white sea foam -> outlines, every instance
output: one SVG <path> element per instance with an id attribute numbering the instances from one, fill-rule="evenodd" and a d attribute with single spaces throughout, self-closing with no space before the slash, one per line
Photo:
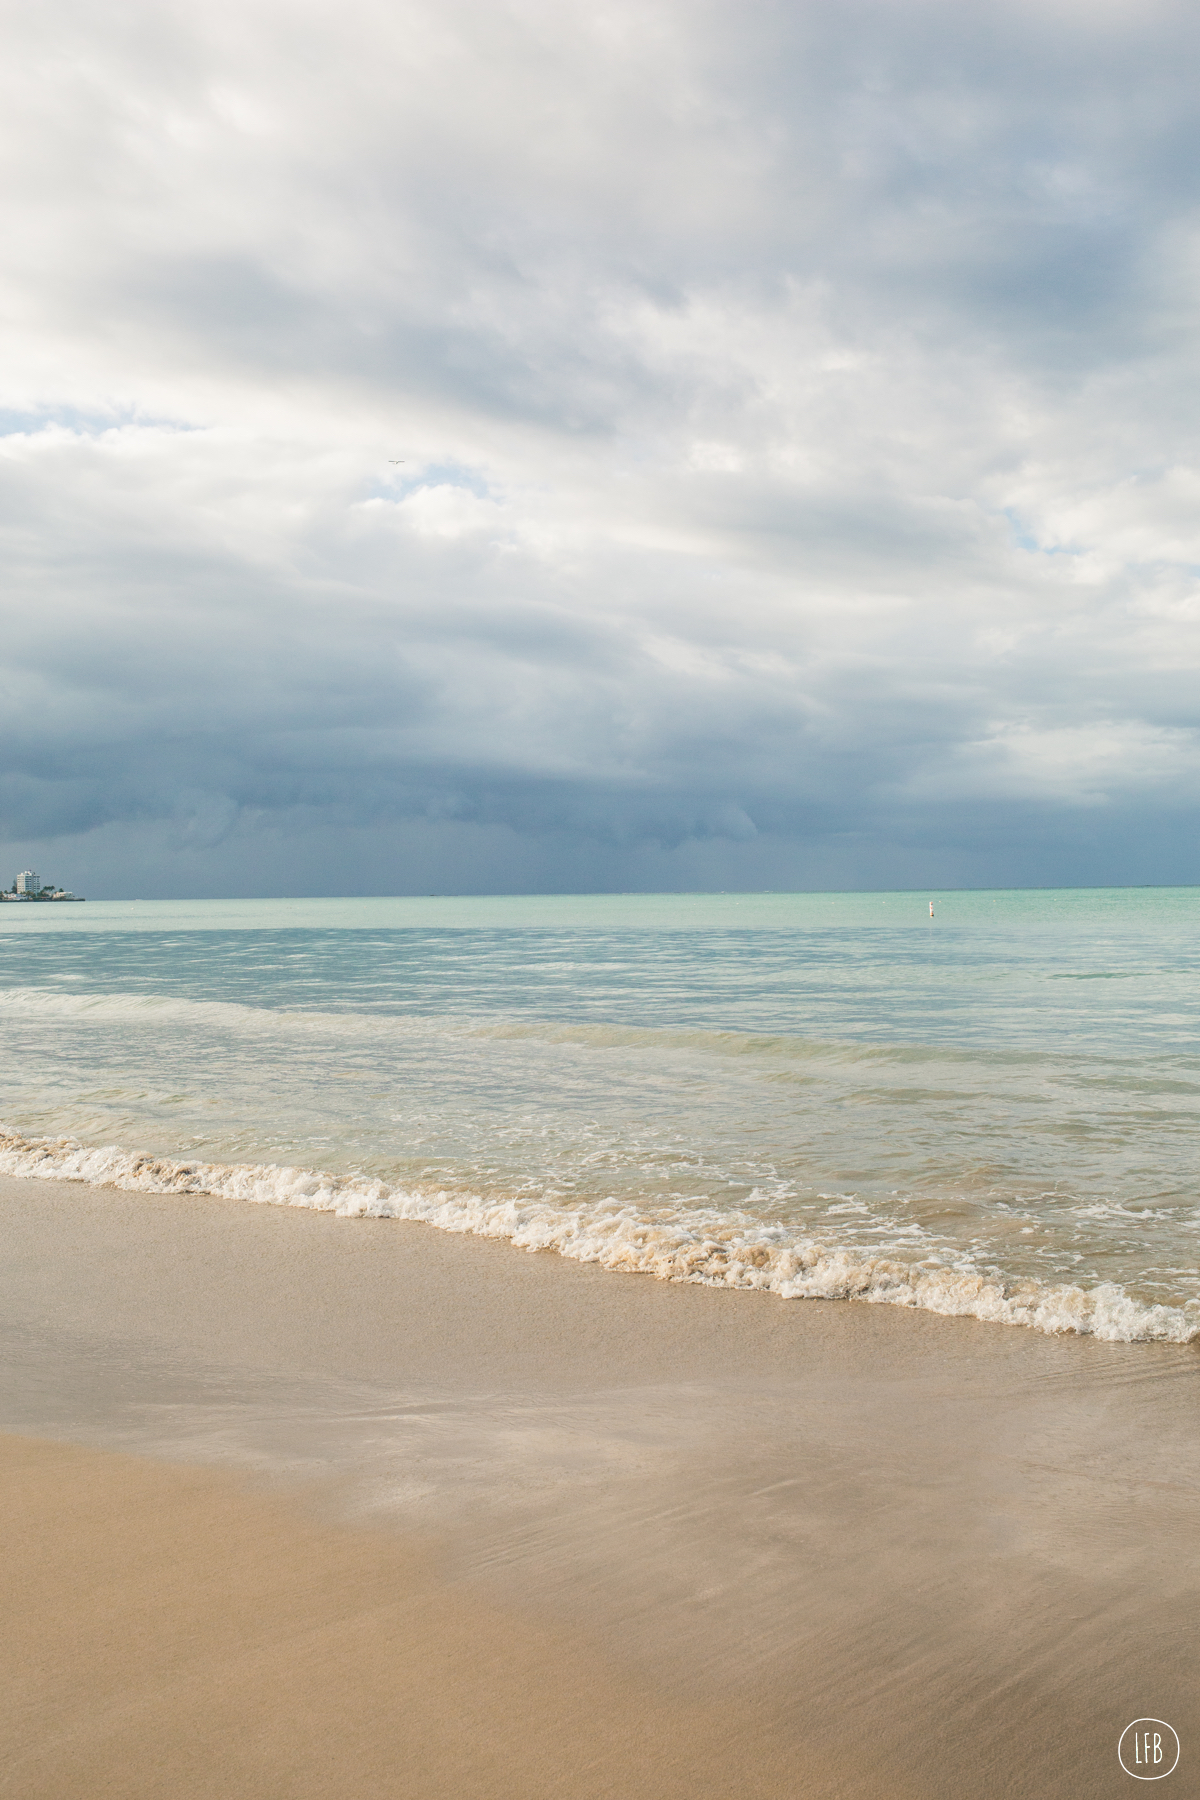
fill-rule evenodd
<path id="1" fill-rule="evenodd" d="M 574 1206 L 470 1193 L 393 1188 L 381 1181 L 268 1165 L 229 1165 L 187 1162 L 0 1131 L 0 1174 L 67 1181 L 145 1192 L 209 1194 L 251 1202 L 307 1208 L 345 1216 L 418 1220 L 448 1231 L 504 1238 L 526 1250 L 547 1250 L 617 1271 L 652 1274 L 660 1279 L 769 1292 L 784 1298 L 851 1299 L 1030 1327 L 1048 1333 L 1077 1333 L 1111 1341 L 1187 1343 L 1200 1337 L 1200 1308 L 1143 1304 L 1114 1282 L 1085 1287 L 1002 1281 L 968 1269 L 923 1266 L 796 1236 L 785 1228 L 709 1212 L 652 1221 L 630 1209 L 601 1204 Z"/>
<path id="2" fill-rule="evenodd" d="M 276 1009 L 229 1001 L 197 1001 L 169 994 L 70 992 L 35 988 L 0 989 L 0 1015 L 78 1024 L 97 1023 L 175 1024 L 182 1021 L 232 1030 L 277 1033 L 281 1028 L 299 1030 L 319 1028 L 356 1035 L 369 1028 L 386 1033 L 402 1032 L 408 1022 L 401 1016 Z"/>
<path id="3" fill-rule="evenodd" d="M 174 994 L 82 991 L 15 986 L 0 989 L 0 1016 L 76 1025 L 135 1024 L 141 1028 L 184 1022 L 241 1036 L 271 1035 L 400 1038 L 431 1032 L 479 1041 L 526 1042 L 601 1051 L 689 1051 L 736 1060 L 820 1065 L 826 1069 L 880 1065 L 1009 1064 L 1026 1066 L 1049 1060 L 1044 1052 L 975 1047 L 968 1050 L 945 1045 L 893 1044 L 728 1030 L 588 1022 L 568 1024 L 552 1020 L 496 1021 L 468 1012 L 435 1020 L 424 1014 L 269 1007 L 236 1001 L 195 1000 Z"/>

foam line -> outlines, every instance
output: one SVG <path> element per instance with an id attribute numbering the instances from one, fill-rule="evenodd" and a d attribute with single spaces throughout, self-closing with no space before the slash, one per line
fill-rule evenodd
<path id="1" fill-rule="evenodd" d="M 698 1212 L 687 1221 L 656 1222 L 612 1205 L 569 1206 L 460 1192 L 391 1188 L 381 1181 L 271 1165 L 221 1165 L 133 1154 L 114 1147 L 90 1148 L 68 1139 L 36 1139 L 0 1130 L 0 1173 L 163 1194 L 209 1194 L 248 1202 L 300 1207 L 350 1217 L 395 1218 L 423 1222 L 447 1231 L 505 1238 L 521 1249 L 545 1250 L 615 1271 L 650 1274 L 660 1279 L 773 1293 L 785 1299 L 843 1299 L 917 1307 L 931 1312 L 1113 1341 L 1189 1343 L 1200 1337 L 1200 1308 L 1145 1305 L 1114 1282 L 1086 1288 L 1029 1281 L 1007 1282 L 966 1269 L 922 1266 L 797 1237 L 784 1228 Z"/>

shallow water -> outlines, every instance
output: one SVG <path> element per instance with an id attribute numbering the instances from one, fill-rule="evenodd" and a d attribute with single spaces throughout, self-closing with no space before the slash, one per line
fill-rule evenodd
<path id="1" fill-rule="evenodd" d="M 1188 1338 L 1200 1331 L 1200 1222 L 1194 1148 L 1200 1077 L 1200 889 L 944 894 L 886 894 L 124 903 L 0 907 L 0 1012 L 7 1048 L 1 1118 L 10 1135 L 0 1168 L 145 1187 L 204 1188 L 259 1200 L 411 1216 L 657 1274 L 806 1295 L 851 1295 L 1116 1338 Z"/>

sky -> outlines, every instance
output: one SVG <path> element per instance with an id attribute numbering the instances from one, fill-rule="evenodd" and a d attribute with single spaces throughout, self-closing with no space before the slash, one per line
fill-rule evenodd
<path id="1" fill-rule="evenodd" d="M 545 891 L 999 886 L 1200 882 L 1200 9 L 1163 0 L 754 0 L 324 0 L 11 4 L 0 78 L 0 882 L 27 866 L 90 897 Z"/>

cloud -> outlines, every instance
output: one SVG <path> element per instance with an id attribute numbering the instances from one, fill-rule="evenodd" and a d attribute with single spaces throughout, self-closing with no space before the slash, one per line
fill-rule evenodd
<path id="1" fill-rule="evenodd" d="M 6 257 L 0 284 L 0 518 L 5 654 L 0 672 L 0 820 L 13 854 L 48 856 L 71 886 L 136 863 L 142 892 L 203 891 L 236 881 L 274 892 L 352 854 L 363 883 L 589 885 L 1200 878 L 1179 826 L 1200 811 L 1200 550 L 1197 539 L 1197 125 L 1188 76 L 1200 26 L 1183 5 L 1058 5 L 620 3 L 586 11 L 547 3 L 134 4 L 115 21 L 78 4 L 18 17 L 0 82 Z"/>

